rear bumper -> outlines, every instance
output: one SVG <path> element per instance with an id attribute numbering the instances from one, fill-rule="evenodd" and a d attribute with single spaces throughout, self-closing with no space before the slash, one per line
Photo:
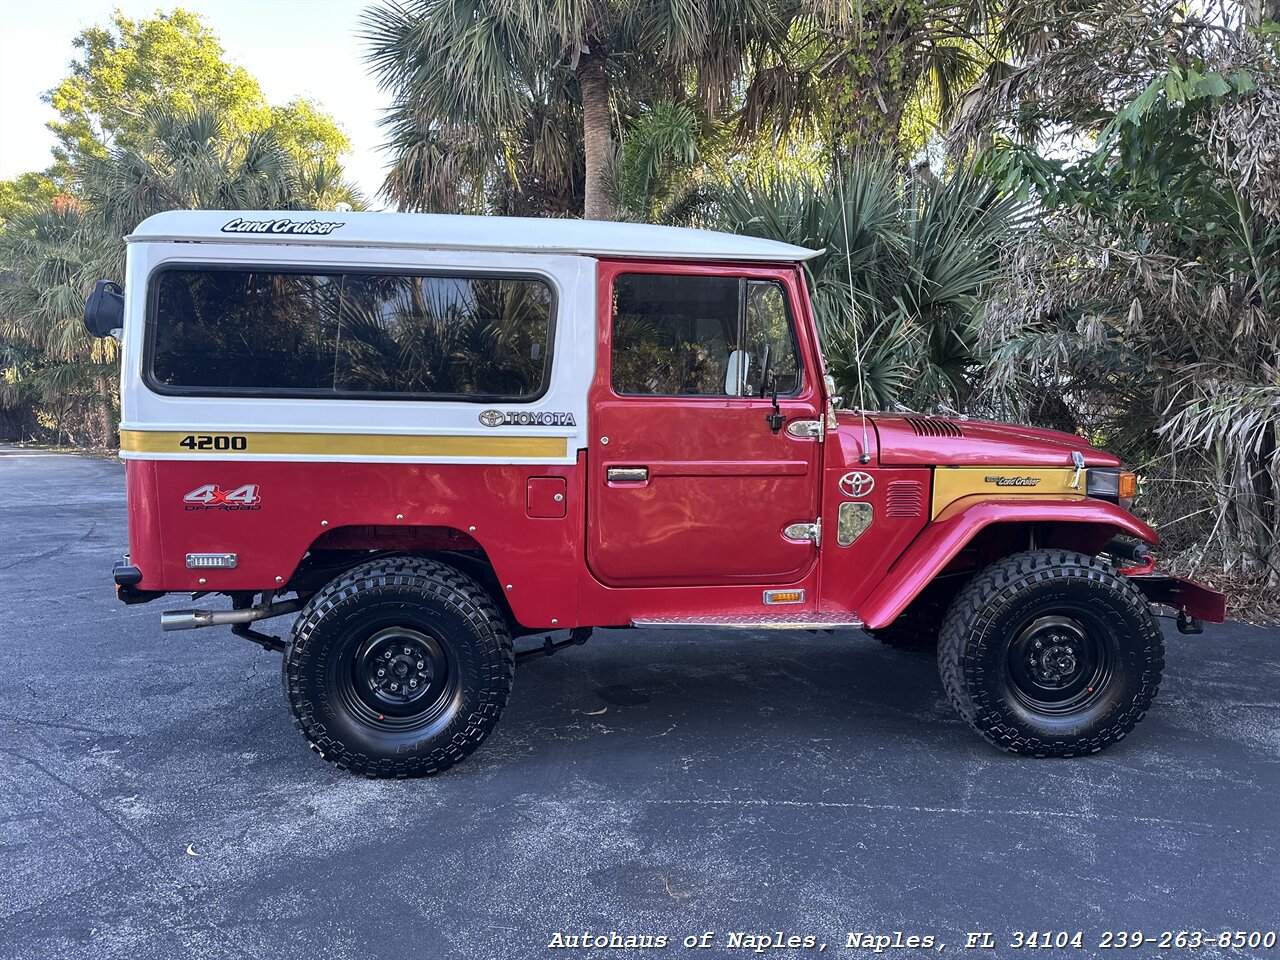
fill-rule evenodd
<path id="1" fill-rule="evenodd" d="M 126 604 L 146 603 L 165 595 L 164 592 L 140 590 L 136 585 L 142 581 L 142 574 L 138 567 L 131 565 L 128 555 L 123 559 L 116 562 L 113 569 L 113 579 L 116 585 L 118 599 Z"/>
<path id="2" fill-rule="evenodd" d="M 1176 609 L 1195 619 L 1219 624 L 1225 620 L 1226 600 L 1225 594 L 1190 580 L 1166 574 L 1150 573 L 1130 576 L 1130 580 L 1147 598 L 1150 602 L 1163 604 Z"/>

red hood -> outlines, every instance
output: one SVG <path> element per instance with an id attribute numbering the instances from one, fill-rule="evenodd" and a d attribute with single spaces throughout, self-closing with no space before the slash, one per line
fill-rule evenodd
<path id="1" fill-rule="evenodd" d="M 887 465 L 977 465 L 1072 466 L 1072 451 L 1082 452 L 1087 466 L 1117 466 L 1120 462 L 1115 456 L 1094 447 L 1084 438 L 1068 433 L 1023 426 L 971 420 L 955 420 L 924 416 L 875 414 L 870 417 L 878 437 L 880 462 Z"/>

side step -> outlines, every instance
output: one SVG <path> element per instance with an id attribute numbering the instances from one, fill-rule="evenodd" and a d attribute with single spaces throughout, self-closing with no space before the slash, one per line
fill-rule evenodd
<path id="1" fill-rule="evenodd" d="M 648 617 L 632 619 L 631 625 L 638 628 L 659 629 L 683 629 L 687 628 L 720 629 L 828 629 L 847 627 L 861 627 L 864 623 L 853 613 L 832 613 L 802 612 L 790 614 L 772 614 L 768 616 L 749 614 L 714 616 L 667 617 Z"/>

